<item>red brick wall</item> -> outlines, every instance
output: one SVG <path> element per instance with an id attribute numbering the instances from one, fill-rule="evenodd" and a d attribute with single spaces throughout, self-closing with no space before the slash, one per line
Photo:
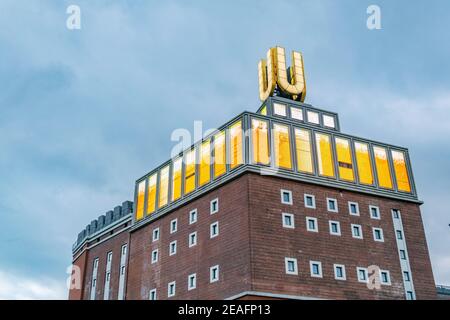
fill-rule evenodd
<path id="1" fill-rule="evenodd" d="M 73 262 L 73 266 L 79 268 L 80 273 L 78 274 L 73 272 L 72 275 L 71 279 L 71 283 L 74 284 L 78 281 L 80 286 L 79 288 L 74 287 L 69 290 L 69 300 L 81 300 L 83 297 L 84 288 L 85 280 L 86 277 L 85 272 L 87 256 L 87 252 L 85 250 L 81 255 L 77 257 L 77 259 Z M 78 275 L 80 278 L 80 280 L 75 279 Z"/>

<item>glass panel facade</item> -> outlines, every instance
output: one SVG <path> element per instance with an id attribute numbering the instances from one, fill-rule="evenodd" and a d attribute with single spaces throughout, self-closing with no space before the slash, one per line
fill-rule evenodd
<path id="1" fill-rule="evenodd" d="M 160 177 L 159 188 L 159 198 L 158 207 L 162 207 L 166 205 L 168 203 L 169 177 L 169 166 L 165 166 L 167 167 L 162 168 L 159 173 Z"/>
<path id="2" fill-rule="evenodd" d="M 335 128 L 335 120 L 333 116 L 327 115 L 323 115 L 323 122 L 324 126 L 332 128 Z"/>
<path id="3" fill-rule="evenodd" d="M 297 158 L 297 169 L 302 172 L 313 173 L 312 147 L 311 146 L 311 134 L 309 130 L 295 128 L 295 133 L 296 154 Z"/>
<path id="4" fill-rule="evenodd" d="M 205 184 L 210 181 L 211 171 L 210 173 L 211 155 L 210 139 L 207 139 L 209 140 L 203 142 L 200 146 L 200 158 L 199 179 L 199 186 L 203 186 Z"/>
<path id="5" fill-rule="evenodd" d="M 315 124 L 319 124 L 319 114 L 315 112 L 311 111 L 307 111 L 307 118 L 308 122 Z"/>
<path id="6" fill-rule="evenodd" d="M 357 162 L 359 181 L 360 183 L 369 185 L 373 185 L 373 178 L 372 167 L 369 153 L 368 144 L 360 142 L 354 142 L 355 149 L 356 161 Z"/>
<path id="7" fill-rule="evenodd" d="M 195 180 L 196 168 L 195 163 L 196 165 L 195 158 L 195 149 L 192 149 L 185 154 L 185 184 L 184 193 L 187 194 L 195 190 Z"/>
<path id="8" fill-rule="evenodd" d="M 334 177 L 334 169 L 332 151 L 331 147 L 330 136 L 325 134 L 316 133 L 316 141 L 317 155 L 319 174 L 323 176 Z"/>
<path id="9" fill-rule="evenodd" d="M 294 107 L 291 107 L 291 118 L 298 120 L 303 120 L 303 114 L 302 109 Z"/>
<path id="10" fill-rule="evenodd" d="M 146 184 L 145 180 L 141 182 L 138 185 L 137 195 L 136 220 L 139 220 L 143 218 L 144 212 L 144 206 L 145 192 L 145 188 Z"/>
<path id="11" fill-rule="evenodd" d="M 260 111 L 260 114 L 263 115 L 267 115 L 267 107 L 265 106 L 263 106 Z"/>
<path id="12" fill-rule="evenodd" d="M 216 178 L 222 175 L 226 172 L 226 157 L 225 136 L 225 132 L 221 131 L 219 134 L 215 135 L 214 144 L 214 150 L 215 154 L 214 159 L 214 178 Z"/>
<path id="13" fill-rule="evenodd" d="M 337 161 L 339 175 L 340 179 L 351 181 L 354 181 L 354 176 L 353 169 L 352 158 L 349 140 L 341 138 L 335 138 L 336 147 Z"/>
<path id="14" fill-rule="evenodd" d="M 157 175 L 155 172 L 148 180 L 148 189 L 147 208 L 147 214 L 150 214 L 154 212 L 156 208 L 156 199 L 157 179 Z"/>
<path id="15" fill-rule="evenodd" d="M 286 116 L 286 105 L 278 103 L 273 103 L 274 115 Z"/>
<path id="16" fill-rule="evenodd" d="M 239 121 L 230 126 L 229 132 L 230 136 L 230 165 L 231 169 L 232 169 L 238 166 L 243 163 L 243 154 L 242 149 L 243 151 L 242 138 L 242 123 L 243 122 Z"/>
<path id="17" fill-rule="evenodd" d="M 399 151 L 392 150 L 391 152 L 393 160 L 395 174 L 396 178 L 397 186 L 399 191 L 411 192 L 411 186 L 410 186 L 408 173 L 405 160 L 405 156 L 403 152 Z"/>
<path id="18" fill-rule="evenodd" d="M 289 127 L 284 125 L 274 124 L 273 132 L 274 138 L 275 166 L 281 168 L 292 169 L 292 167 L 290 141 Z"/>
<path id="19" fill-rule="evenodd" d="M 392 182 L 391 178 L 389 165 L 387 157 L 386 149 L 382 147 L 374 146 L 373 148 L 376 168 L 379 186 L 385 188 L 392 189 Z"/>
<path id="20" fill-rule="evenodd" d="M 181 158 L 174 160 L 172 164 L 172 193 L 171 200 L 174 201 L 180 198 L 181 196 L 181 182 L 182 176 L 181 178 L 182 170 L 182 158 Z"/>
<path id="21" fill-rule="evenodd" d="M 252 119 L 252 137 L 253 163 L 268 165 L 269 163 L 269 153 L 268 132 L 268 123 L 265 121 L 256 119 Z"/>

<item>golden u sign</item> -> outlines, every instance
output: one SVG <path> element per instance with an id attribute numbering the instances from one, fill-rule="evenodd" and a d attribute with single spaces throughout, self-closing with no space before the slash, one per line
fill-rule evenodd
<path id="1" fill-rule="evenodd" d="M 259 95 L 261 100 L 264 101 L 270 96 L 272 96 L 276 88 L 279 90 L 282 95 L 286 95 L 294 99 L 302 102 L 305 100 L 306 92 L 306 85 L 304 72 L 303 59 L 301 53 L 292 50 L 292 58 L 291 56 L 292 65 L 288 70 L 286 64 L 285 49 L 281 47 L 276 47 L 274 48 L 270 48 L 267 53 L 267 61 L 263 59 L 258 63 L 259 81 Z"/>

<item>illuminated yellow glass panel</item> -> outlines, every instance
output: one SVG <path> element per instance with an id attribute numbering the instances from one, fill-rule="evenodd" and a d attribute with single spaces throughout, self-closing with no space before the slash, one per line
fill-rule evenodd
<path id="1" fill-rule="evenodd" d="M 309 130 L 299 129 L 295 128 L 295 141 L 296 147 L 297 163 L 297 167 L 299 171 L 310 173 L 313 173 L 313 167 L 311 141 L 311 136 Z"/>
<path id="2" fill-rule="evenodd" d="M 218 133 L 220 134 L 215 135 L 214 142 L 214 176 L 216 178 L 222 175 L 226 172 L 226 156 L 225 137 L 225 133 L 223 132 Z"/>
<path id="3" fill-rule="evenodd" d="M 356 142 L 354 143 L 356 159 L 358 169 L 359 183 L 371 185 L 373 184 L 373 180 L 372 167 L 369 152 L 368 146 L 366 143 Z"/>
<path id="4" fill-rule="evenodd" d="M 268 125 L 266 121 L 256 119 L 252 119 L 252 133 L 253 155 L 253 163 L 265 164 L 269 164 L 270 159 L 269 158 L 268 129 Z"/>
<path id="5" fill-rule="evenodd" d="M 172 193 L 171 198 L 173 202 L 181 197 L 181 188 L 182 176 L 181 178 L 182 170 L 182 158 L 181 158 L 174 160 L 172 166 Z"/>
<path id="6" fill-rule="evenodd" d="M 349 140 L 341 138 L 335 138 L 336 145 L 336 149 L 338 165 L 338 170 L 340 179 L 351 181 L 354 181 L 354 176 L 352 159 L 350 145 Z"/>
<path id="7" fill-rule="evenodd" d="M 237 122 L 230 126 L 229 133 L 230 131 L 230 165 L 231 169 L 232 169 L 243 163 L 242 142 L 242 123 L 241 121 L 237 121 Z"/>
<path id="8" fill-rule="evenodd" d="M 160 170 L 159 195 L 159 199 L 158 206 L 161 207 L 165 206 L 168 202 L 168 196 L 169 176 L 169 166 L 166 166 Z"/>
<path id="9" fill-rule="evenodd" d="M 202 143 L 200 147 L 200 157 L 199 180 L 199 186 L 201 186 L 209 182 L 211 173 L 210 171 L 211 157 L 210 140 L 207 140 Z"/>
<path id="10" fill-rule="evenodd" d="M 319 174 L 323 176 L 334 177 L 334 167 L 333 162 L 332 151 L 330 141 L 330 135 L 316 133 L 316 144 L 317 150 L 318 166 Z"/>
<path id="11" fill-rule="evenodd" d="M 147 214 L 150 214 L 154 212 L 156 208 L 156 196 L 157 178 L 157 174 L 154 174 L 149 178 L 148 183 L 148 188 L 147 207 Z"/>
<path id="12" fill-rule="evenodd" d="M 274 144 L 275 162 L 275 166 L 281 168 L 292 169 L 291 155 L 290 140 L 289 127 L 284 125 L 274 124 L 273 132 L 274 136 Z"/>
<path id="13" fill-rule="evenodd" d="M 392 182 L 390 172 L 389 165 L 387 157 L 386 149 L 381 147 L 374 146 L 373 148 L 376 168 L 379 186 L 385 188 L 392 189 Z"/>
<path id="14" fill-rule="evenodd" d="M 407 192 L 411 192 L 411 190 L 405 159 L 404 153 L 400 151 L 396 151 L 392 150 L 391 152 L 393 160 L 394 168 L 397 184 L 398 190 Z"/>
<path id="15" fill-rule="evenodd" d="M 265 106 L 261 109 L 260 114 L 263 115 L 267 115 L 267 107 Z"/>
<path id="16" fill-rule="evenodd" d="M 193 150 L 188 151 L 185 156 L 185 194 L 187 194 L 195 190 L 195 180 L 196 168 L 195 163 L 196 165 L 195 158 L 195 149 L 191 149 Z"/>
<path id="17" fill-rule="evenodd" d="M 146 184 L 145 180 L 138 184 L 137 197 L 137 203 L 136 216 L 136 220 L 139 220 L 143 218 L 144 212 L 144 208 L 145 188 Z"/>

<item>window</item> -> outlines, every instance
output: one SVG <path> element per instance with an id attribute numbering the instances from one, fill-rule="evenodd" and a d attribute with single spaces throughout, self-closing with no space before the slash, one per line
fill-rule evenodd
<path id="1" fill-rule="evenodd" d="M 359 208 L 359 204 L 355 202 L 348 202 L 349 211 L 350 215 L 360 216 L 358 215 L 360 215 Z"/>
<path id="2" fill-rule="evenodd" d="M 181 158 L 177 158 L 179 159 L 174 160 L 172 164 L 172 191 L 171 200 L 174 201 L 180 198 L 181 196 L 182 173 L 182 165 L 183 159 Z"/>
<path id="3" fill-rule="evenodd" d="M 212 238 L 216 237 L 219 233 L 219 222 L 215 222 L 210 225 L 210 238 Z"/>
<path id="4" fill-rule="evenodd" d="M 194 233 L 189 234 L 189 240 L 188 238 L 189 247 L 193 247 L 194 246 L 197 244 L 197 232 L 192 232 Z"/>
<path id="5" fill-rule="evenodd" d="M 310 261 L 310 269 L 311 277 L 317 277 L 322 278 L 322 266 L 321 262 L 315 261 Z"/>
<path id="6" fill-rule="evenodd" d="M 407 259 L 406 255 L 406 251 L 402 249 L 400 249 L 400 257 L 402 260 L 406 260 Z"/>
<path id="7" fill-rule="evenodd" d="M 355 149 L 356 161 L 358 169 L 359 182 L 363 184 L 373 185 L 373 180 L 372 167 L 369 153 L 368 144 L 359 142 L 355 142 L 354 145 Z"/>
<path id="8" fill-rule="evenodd" d="M 370 217 L 373 219 L 378 219 L 378 221 L 381 217 L 380 216 L 380 212 L 379 207 L 375 206 L 369 206 L 370 213 Z"/>
<path id="9" fill-rule="evenodd" d="M 407 300 L 414 300 L 414 295 L 412 291 L 407 291 L 406 297 L 407 295 Z"/>
<path id="10" fill-rule="evenodd" d="M 334 116 L 327 115 L 323 115 L 323 124 L 325 127 L 334 128 L 335 128 L 335 120 Z"/>
<path id="11" fill-rule="evenodd" d="M 197 209 L 193 209 L 195 210 L 190 211 L 189 216 L 189 224 L 192 224 L 197 222 Z"/>
<path id="12" fill-rule="evenodd" d="M 158 240 L 159 240 L 159 228 L 155 228 L 157 229 L 153 229 L 152 236 L 152 241 L 154 242 Z"/>
<path id="13" fill-rule="evenodd" d="M 297 259 L 293 258 L 287 258 L 286 256 L 285 261 L 285 270 L 286 274 L 294 275 L 298 275 L 297 263 Z"/>
<path id="14" fill-rule="evenodd" d="M 170 233 L 175 233 L 177 230 L 177 219 L 173 219 L 170 224 Z"/>
<path id="15" fill-rule="evenodd" d="M 369 269 L 365 268 L 358 267 L 357 269 L 357 273 L 358 281 L 361 282 L 367 283 L 368 281 L 368 270 Z"/>
<path id="16" fill-rule="evenodd" d="M 294 119 L 303 121 L 303 114 L 302 109 L 294 107 L 291 107 L 291 118 Z"/>
<path id="17" fill-rule="evenodd" d="M 352 233 L 352 237 L 355 238 L 359 239 L 363 239 L 362 229 L 361 225 L 353 224 L 351 224 Z"/>
<path id="18" fill-rule="evenodd" d="M 122 266 L 121 269 L 121 275 L 124 275 L 125 273 L 125 266 Z"/>
<path id="19" fill-rule="evenodd" d="M 122 248 L 122 255 L 125 255 L 127 250 L 127 245 L 123 245 Z M 97 262 L 98 264 L 98 261 Z"/>
<path id="20" fill-rule="evenodd" d="M 175 296 L 176 287 L 176 283 L 175 281 L 168 283 L 168 297 L 172 297 Z"/>
<path id="21" fill-rule="evenodd" d="M 275 166 L 279 168 L 292 169 L 291 155 L 290 142 L 290 134 L 288 126 L 278 124 L 274 124 L 273 128 L 274 146 L 275 162 Z"/>
<path id="22" fill-rule="evenodd" d="M 310 217 L 306 217 L 307 231 L 316 232 L 318 232 L 317 218 Z"/>
<path id="23" fill-rule="evenodd" d="M 319 124 L 319 114 L 315 112 L 311 111 L 307 111 L 307 121 L 314 124 Z"/>
<path id="24" fill-rule="evenodd" d="M 404 271 L 403 274 L 404 281 L 408 281 L 406 282 L 410 281 L 410 275 L 408 271 Z"/>
<path id="25" fill-rule="evenodd" d="M 338 212 L 338 208 L 337 201 L 336 199 L 328 198 L 327 199 L 327 207 L 328 211 L 333 212 Z"/>
<path id="26" fill-rule="evenodd" d="M 139 220 L 143 218 L 144 212 L 144 203 L 145 191 L 146 181 L 142 181 L 138 184 L 137 197 L 136 216 L 136 220 Z"/>
<path id="27" fill-rule="evenodd" d="M 209 182 L 210 182 L 211 176 L 211 170 L 210 166 L 211 162 L 211 140 L 209 139 L 205 141 L 200 145 L 200 156 L 199 177 L 199 186 L 202 186 Z"/>
<path id="28" fill-rule="evenodd" d="M 195 273 L 188 276 L 188 290 L 192 290 L 196 288 L 196 275 Z"/>
<path id="29" fill-rule="evenodd" d="M 175 254 L 176 254 L 177 248 L 177 241 L 175 240 L 176 241 L 172 241 L 169 245 L 169 255 L 171 256 Z"/>
<path id="30" fill-rule="evenodd" d="M 268 123 L 265 121 L 256 119 L 252 119 L 252 141 L 253 147 L 252 151 L 253 157 L 253 163 L 259 164 L 268 165 L 270 160 L 269 157 L 268 129 Z"/>
<path id="31" fill-rule="evenodd" d="M 210 283 L 211 283 L 215 282 L 219 280 L 219 267 L 220 266 L 216 265 L 212 267 L 210 267 Z"/>
<path id="32" fill-rule="evenodd" d="M 341 264 L 335 264 L 333 265 L 334 269 L 334 275 L 336 280 L 346 280 L 346 277 L 345 266 Z"/>
<path id="33" fill-rule="evenodd" d="M 394 219 L 398 219 L 400 218 L 400 214 L 399 210 L 395 209 L 392 209 L 392 214 Z"/>
<path id="34" fill-rule="evenodd" d="M 274 114 L 276 115 L 285 116 L 286 116 L 286 105 L 277 103 L 273 103 Z"/>
<path id="35" fill-rule="evenodd" d="M 267 107 L 264 105 L 261 109 L 259 113 L 262 115 L 267 115 Z"/>
<path id="36" fill-rule="evenodd" d="M 150 289 L 149 296 L 149 300 L 157 300 L 156 289 L 152 289 L 151 291 Z"/>
<path id="37" fill-rule="evenodd" d="M 329 230 L 331 235 L 335 235 L 339 236 L 341 235 L 340 224 L 338 221 L 329 221 Z"/>
<path id="38" fill-rule="evenodd" d="M 373 228 L 373 234 L 374 240 L 380 242 L 384 242 L 383 231 L 381 228 Z"/>
<path id="39" fill-rule="evenodd" d="M 402 240 L 403 240 L 403 235 L 401 230 L 396 230 L 396 235 L 397 239 Z"/>
<path id="40" fill-rule="evenodd" d="M 354 181 L 353 163 L 350 146 L 350 143 L 348 139 L 341 138 L 335 137 L 338 171 L 340 179 L 348 181 Z"/>
<path id="41" fill-rule="evenodd" d="M 281 189 L 281 203 L 286 204 L 292 205 L 293 204 L 292 195 L 292 191 L 286 190 Z"/>
<path id="42" fill-rule="evenodd" d="M 218 198 L 214 199 L 210 202 L 210 214 L 213 214 L 218 212 L 219 210 L 219 202 Z"/>
<path id="43" fill-rule="evenodd" d="M 158 260 L 158 249 L 156 249 L 152 251 L 151 256 L 151 262 L 152 264 L 157 262 Z"/>
<path id="44" fill-rule="evenodd" d="M 167 167 L 162 168 L 159 173 L 160 177 L 159 188 L 159 205 L 157 206 L 161 207 L 165 206 L 168 202 L 168 197 L 169 177 L 169 166 L 165 166 Z"/>
<path id="45" fill-rule="evenodd" d="M 293 229 L 295 228 L 294 215 L 289 213 L 282 213 L 282 223 L 284 228 L 288 228 Z"/>
<path id="46" fill-rule="evenodd" d="M 156 199 L 157 179 L 157 175 L 156 173 L 149 177 L 148 181 L 147 210 L 147 214 L 150 214 L 154 212 L 156 208 Z"/>
<path id="47" fill-rule="evenodd" d="M 242 123 L 241 121 L 237 121 L 237 122 L 231 125 L 229 130 L 230 138 L 230 168 L 233 169 L 243 163 L 243 156 L 242 151 L 243 147 L 242 142 Z"/>
<path id="48" fill-rule="evenodd" d="M 398 191 L 411 192 L 411 189 L 409 181 L 408 173 L 406 165 L 404 153 L 399 151 L 396 151 L 392 150 L 391 152 L 394 168 L 395 175 L 397 184 Z"/>
<path id="49" fill-rule="evenodd" d="M 315 201 L 315 197 L 314 195 L 306 194 L 304 195 L 304 199 L 305 207 L 308 208 L 314 209 L 316 208 Z"/>
<path id="50" fill-rule="evenodd" d="M 379 186 L 383 188 L 392 189 L 392 183 L 390 171 L 389 164 L 387 157 L 386 149 L 382 147 L 374 146 L 373 148 L 375 159 L 375 163 L 377 174 Z"/>
<path id="51" fill-rule="evenodd" d="M 333 177 L 335 176 L 334 172 L 334 168 L 332 152 L 330 138 L 330 136 L 326 134 L 316 133 L 316 147 L 317 151 L 318 171 L 321 176 L 329 177 Z"/>
<path id="52" fill-rule="evenodd" d="M 107 255 L 107 261 L 110 262 L 111 262 L 112 258 L 112 252 L 109 252 Z"/>
<path id="53" fill-rule="evenodd" d="M 225 133 L 222 131 L 214 136 L 214 178 L 216 178 L 222 175 L 226 172 L 226 156 L 225 137 Z"/>
<path id="54" fill-rule="evenodd" d="M 385 270 L 380 270 L 380 280 L 381 284 L 386 285 L 391 285 L 391 282 L 390 275 L 389 271 Z"/>
<path id="55" fill-rule="evenodd" d="M 195 149 L 191 149 L 185 153 L 185 176 L 184 193 L 187 194 L 195 190 L 196 185 L 195 181 L 196 177 L 196 153 Z"/>
<path id="56" fill-rule="evenodd" d="M 297 161 L 297 169 L 301 172 L 313 173 L 312 149 L 311 144 L 311 134 L 309 130 L 295 128 L 295 138 Z"/>

